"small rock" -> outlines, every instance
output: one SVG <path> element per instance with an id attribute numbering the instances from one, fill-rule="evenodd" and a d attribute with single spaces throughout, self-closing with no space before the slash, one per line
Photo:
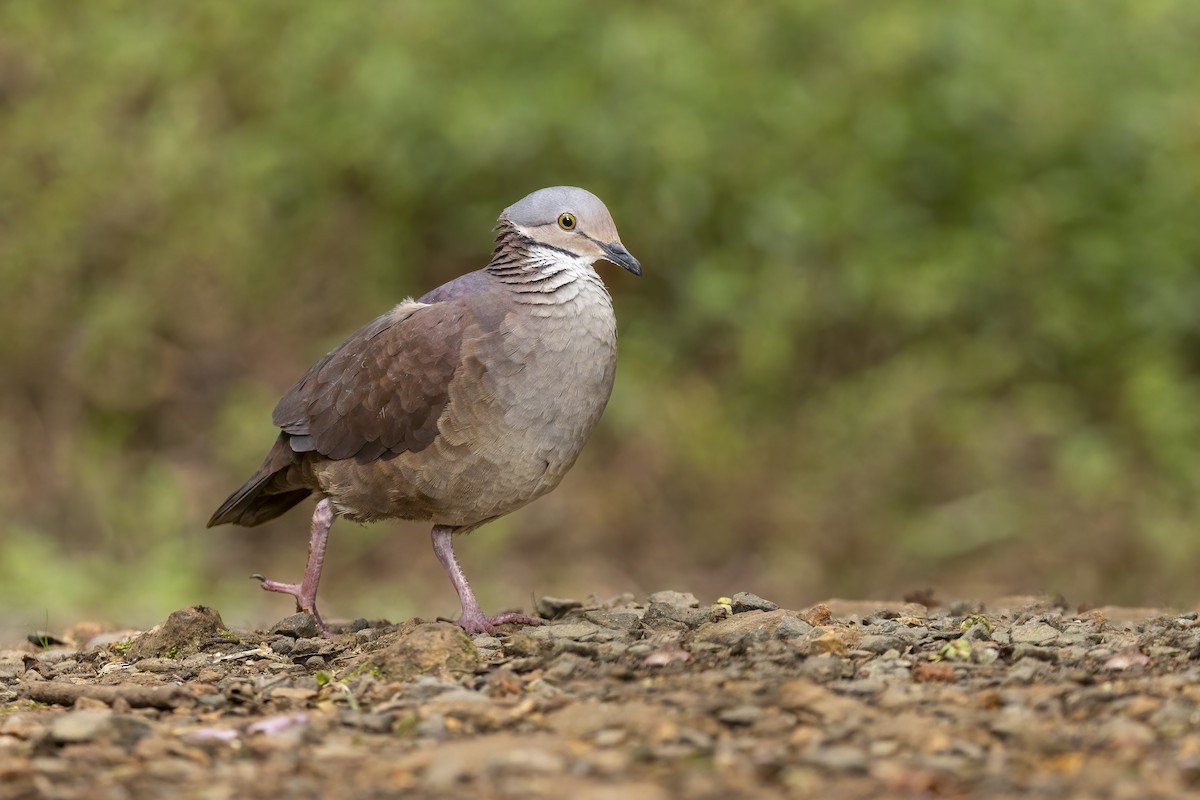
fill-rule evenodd
<path id="1" fill-rule="evenodd" d="M 627 737 L 627 732 L 619 728 L 609 728 L 598 731 L 595 735 L 593 740 L 596 746 L 603 748 L 614 747 L 622 743 Z"/>
<path id="2" fill-rule="evenodd" d="M 153 729 L 153 724 L 140 717 L 126 714 L 117 714 L 110 710 L 91 709 L 66 712 L 55 719 L 49 726 L 48 735 L 50 741 L 59 744 L 68 744 L 97 741 L 109 741 L 128 747 L 150 734 Z"/>
<path id="3" fill-rule="evenodd" d="M 440 714 L 433 714 L 417 722 L 415 728 L 415 732 L 417 736 L 421 738 L 444 739 L 447 735 L 448 731 L 445 717 Z"/>
<path id="4" fill-rule="evenodd" d="M 193 606 L 172 613 L 165 622 L 138 637 L 126 653 L 133 660 L 158 656 L 175 657 L 195 654 L 203 646 L 214 641 L 235 641 L 234 637 L 229 633 L 218 612 L 205 606 Z"/>
<path id="5" fill-rule="evenodd" d="M 1023 659 L 1028 658 L 1046 662 L 1055 663 L 1058 661 L 1058 653 L 1053 649 L 1026 643 L 1014 644 L 1012 651 L 1012 658 L 1014 662 Z"/>
<path id="6" fill-rule="evenodd" d="M 785 615 L 781 619 L 775 633 L 776 638 L 787 640 L 799 638 L 809 635 L 813 630 L 813 626 L 801 618 L 797 615 Z"/>
<path id="7" fill-rule="evenodd" d="M 1011 628 L 1010 635 L 1013 644 L 1022 643 L 1041 646 L 1049 646 L 1058 640 L 1060 633 L 1056 628 L 1045 622 L 1036 623 L 1031 622 Z"/>
<path id="8" fill-rule="evenodd" d="M 682 608 L 698 608 L 700 604 L 697 598 L 691 593 L 682 593 L 674 591 L 666 590 L 653 593 L 647 598 L 650 605 L 655 603 Z"/>
<path id="9" fill-rule="evenodd" d="M 696 641 L 711 642 L 730 647 L 766 641 L 775 638 L 795 638 L 791 636 L 780 637 L 780 629 L 785 620 L 790 620 L 787 630 L 789 634 L 797 632 L 804 625 L 810 633 L 813 628 L 795 617 L 794 612 L 778 610 L 773 612 L 748 611 L 718 622 L 702 625 L 696 633 Z"/>
<path id="10" fill-rule="evenodd" d="M 177 670 L 180 665 L 178 661 L 167 658 L 148 658 L 140 660 L 136 664 L 135 670 L 150 673 L 162 673 L 171 672 Z"/>
<path id="11" fill-rule="evenodd" d="M 502 648 L 502 643 L 500 639 L 494 636 L 483 634 L 473 636 L 473 644 L 477 650 L 493 650 Z"/>
<path id="12" fill-rule="evenodd" d="M 899 654 L 907 648 L 908 644 L 905 640 L 898 636 L 892 635 L 866 635 L 862 639 L 856 647 L 860 650 L 875 654 L 883 654 L 892 649 Z"/>
<path id="13" fill-rule="evenodd" d="M 71 649 L 58 649 L 54 650 L 46 650 L 40 651 L 34 654 L 34 658 L 39 664 L 54 665 L 66 660 L 74 660 L 78 655 L 78 651 Z"/>
<path id="14" fill-rule="evenodd" d="M 708 620 L 708 611 L 677 604 L 657 602 L 651 602 L 642 620 L 643 625 L 654 628 L 671 627 L 670 623 L 677 623 L 676 627 L 693 628 Z"/>
<path id="15" fill-rule="evenodd" d="M 584 613 L 584 619 L 597 625 L 622 631 L 632 631 L 640 625 L 642 614 L 629 610 L 595 610 Z"/>
<path id="16" fill-rule="evenodd" d="M 869 763 L 865 753 L 860 748 L 843 745 L 838 745 L 829 747 L 811 747 L 804 752 L 803 758 L 805 762 L 831 772 L 838 773 L 865 773 Z"/>
<path id="17" fill-rule="evenodd" d="M 762 709 L 755 705 L 745 704 L 718 711 L 716 715 L 717 719 L 727 724 L 734 725 L 751 725 L 758 721 L 763 715 Z"/>
<path id="18" fill-rule="evenodd" d="M 583 604 L 580 600 L 542 596 L 536 600 L 536 612 L 538 616 L 547 619 L 555 619 L 564 615 L 569 611 L 581 608 Z"/>
<path id="19" fill-rule="evenodd" d="M 1014 683 L 1026 684 L 1031 683 L 1038 677 L 1041 672 L 1041 666 L 1039 662 L 1034 659 L 1028 658 L 1023 658 L 1011 667 L 1008 672 L 1007 680 Z"/>
<path id="20" fill-rule="evenodd" d="M 986 641 L 993 641 L 992 633 L 992 629 L 989 629 L 988 625 L 983 623 L 975 623 L 961 636 L 973 644 Z"/>
<path id="21" fill-rule="evenodd" d="M 291 653 L 293 659 L 316 654 L 324 644 L 324 640 L 317 638 L 300 638 L 293 641 Z"/>
<path id="22" fill-rule="evenodd" d="M 355 641 L 360 644 L 365 644 L 374 641 L 379 638 L 380 632 L 378 628 L 372 627 L 368 627 L 354 631 Z"/>
<path id="23" fill-rule="evenodd" d="M 475 672 L 480 666 L 480 659 L 470 639 L 462 629 L 452 623 L 425 623 L 416 626 L 385 649 L 375 654 L 371 659 L 371 663 L 378 668 L 384 677 L 393 680 L 410 680 L 421 675 L 433 675 L 448 679 L 452 675 Z"/>
<path id="24" fill-rule="evenodd" d="M 547 668 L 547 674 L 551 677 L 561 680 L 569 679 L 578 670 L 582 667 L 586 667 L 588 661 L 570 653 L 561 653 Z"/>
<path id="25" fill-rule="evenodd" d="M 271 649 L 276 653 L 282 655 L 289 655 L 294 649 L 294 639 L 286 636 L 279 636 L 270 643 Z"/>
<path id="26" fill-rule="evenodd" d="M 732 596 L 732 608 L 734 613 L 741 613 L 754 610 L 765 611 L 774 611 L 779 608 L 778 604 L 748 592 L 738 592 Z"/>
<path id="27" fill-rule="evenodd" d="M 278 622 L 270 629 L 270 633 L 298 639 L 310 639 L 318 637 L 320 633 L 316 620 L 311 614 L 300 612 L 289 616 Z"/>
<path id="28" fill-rule="evenodd" d="M 111 710 L 84 709 L 65 713 L 53 720 L 49 727 L 48 735 L 51 740 L 60 744 L 84 742 L 95 740 L 107 729 L 113 715 Z"/>
<path id="29" fill-rule="evenodd" d="M 392 719 L 389 715 L 346 708 L 340 710 L 338 714 L 339 722 L 345 726 L 372 733 L 384 734 L 391 733 Z"/>
<path id="30" fill-rule="evenodd" d="M 887 758 L 893 756 L 899 751 L 900 743 L 895 740 L 889 739 L 884 739 L 871 742 L 868 748 L 871 758 L 876 759 Z"/>
<path id="31" fill-rule="evenodd" d="M 327 666 L 326 660 L 323 656 L 315 655 L 308 658 L 304 663 L 305 668 L 311 671 L 323 669 Z"/>
<path id="32" fill-rule="evenodd" d="M 552 639 L 564 639 L 583 640 L 595 635 L 601 628 L 594 623 L 579 621 L 573 622 L 555 623 L 534 628 L 529 631 L 529 635 L 535 638 Z"/>
<path id="33" fill-rule="evenodd" d="M 25 674 L 26 670 L 24 659 L 24 652 L 13 650 L 0 651 L 0 680 L 11 680 L 19 678 Z"/>

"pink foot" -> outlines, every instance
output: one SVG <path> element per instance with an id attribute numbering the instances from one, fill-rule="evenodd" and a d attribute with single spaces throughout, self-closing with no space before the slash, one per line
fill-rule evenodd
<path id="1" fill-rule="evenodd" d="M 297 611 L 312 615 L 322 635 L 331 636 L 332 634 L 319 615 L 316 605 L 316 596 L 326 550 L 329 531 L 336 516 L 330 502 L 326 497 L 317 504 L 312 517 L 308 559 L 303 580 L 300 584 L 283 583 L 266 579 L 263 575 L 257 574 L 250 576 L 260 581 L 262 590 L 287 594 L 295 598 Z"/>
<path id="2" fill-rule="evenodd" d="M 454 554 L 452 537 L 455 529 L 445 525 L 436 525 L 432 530 L 432 538 L 435 554 L 450 578 L 459 597 L 462 613 L 455 622 L 468 633 L 496 633 L 496 626 L 511 623 L 530 625 L 542 625 L 544 620 L 515 612 L 508 612 L 491 616 L 485 615 L 481 610 L 477 600 Z"/>
<path id="3" fill-rule="evenodd" d="M 270 580 L 259 574 L 255 574 L 249 577 L 259 580 L 262 590 L 287 594 L 296 599 L 297 612 L 308 613 L 313 617 L 322 636 L 327 637 L 333 636 L 332 632 L 323 621 L 316 607 L 315 598 L 308 599 L 304 597 L 304 591 L 302 586 L 298 584 L 288 584 Z"/>
<path id="4" fill-rule="evenodd" d="M 509 612 L 488 616 L 476 609 L 474 614 L 463 613 L 455 623 L 464 629 L 468 634 L 482 633 L 495 634 L 497 626 L 506 624 L 537 625 L 544 624 L 544 620 L 515 612 Z"/>

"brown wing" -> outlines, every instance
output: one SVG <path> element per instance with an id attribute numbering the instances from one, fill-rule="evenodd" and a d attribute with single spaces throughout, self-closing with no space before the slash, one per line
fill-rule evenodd
<path id="1" fill-rule="evenodd" d="M 360 464 L 428 447 L 438 435 L 437 422 L 448 402 L 448 385 L 458 365 L 463 334 L 465 306 L 458 302 L 443 302 L 426 305 L 409 301 L 364 327 L 314 365 L 280 401 L 273 412 L 273 422 L 287 434 L 289 447 L 296 453 L 316 452 L 331 459 L 355 458 Z"/>

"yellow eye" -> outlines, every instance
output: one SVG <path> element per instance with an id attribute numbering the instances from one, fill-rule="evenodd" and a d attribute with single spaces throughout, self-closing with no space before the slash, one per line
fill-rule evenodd
<path id="1" fill-rule="evenodd" d="M 558 223 L 561 228 L 569 231 L 575 229 L 577 222 L 575 216 L 570 213 L 563 213 L 558 218 Z"/>

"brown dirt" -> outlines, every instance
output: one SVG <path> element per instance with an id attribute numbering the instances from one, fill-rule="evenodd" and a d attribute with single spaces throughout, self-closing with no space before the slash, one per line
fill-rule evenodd
<path id="1" fill-rule="evenodd" d="M 471 638 L 447 623 L 357 621 L 333 638 L 318 639 L 307 617 L 290 617 L 268 631 L 230 631 L 210 608 L 182 609 L 151 632 L 97 634 L 95 626 L 0 648 L 0 798 L 53 798 L 434 797 L 608 798 L 959 797 L 1176 797 L 1200 790 L 1200 632 L 1196 615 L 1133 608 L 1073 611 L 1046 599 L 1012 599 L 995 604 L 825 603 L 803 612 L 783 610 L 750 595 L 703 606 L 686 594 L 662 591 L 639 603 L 630 597 L 584 604 L 544 598 L 538 608 L 549 624 Z"/>

